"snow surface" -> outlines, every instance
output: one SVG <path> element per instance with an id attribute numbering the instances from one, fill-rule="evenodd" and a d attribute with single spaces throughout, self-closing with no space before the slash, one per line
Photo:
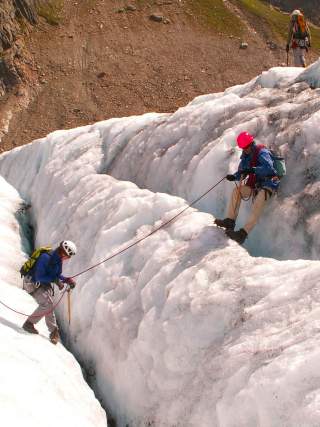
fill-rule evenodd
<path id="1" fill-rule="evenodd" d="M 90 373 L 92 384 L 106 407 L 110 408 L 119 425 L 142 426 L 149 422 L 154 426 L 251 427 L 318 427 L 320 418 L 319 281 L 320 218 L 319 189 L 320 166 L 318 153 L 320 106 L 320 89 L 310 89 L 311 79 L 316 79 L 317 65 L 303 80 L 301 76 L 309 70 L 272 69 L 244 85 L 232 87 L 223 93 L 199 97 L 173 114 L 155 114 L 111 120 L 68 131 L 57 131 L 27 146 L 18 148 L 0 157 L 0 173 L 32 207 L 37 244 L 56 244 L 64 238 L 76 241 L 79 253 L 69 263 L 65 273 L 75 275 L 146 235 L 185 207 L 228 173 L 236 170 L 240 154 L 233 141 L 242 129 L 254 133 L 258 141 L 277 149 L 286 157 L 288 174 L 283 180 L 279 196 L 273 201 L 249 239 L 247 250 L 227 239 L 221 230 L 213 226 L 213 215 L 223 215 L 233 185 L 225 181 L 197 204 L 198 211 L 190 208 L 176 220 L 118 256 L 79 276 L 73 293 L 71 326 L 67 325 L 65 300 L 57 310 L 69 344 Z M 242 210 L 239 222 L 240 227 L 250 207 L 248 203 Z"/>
<path id="2" fill-rule="evenodd" d="M 7 309 L 1 303 L 0 308 L 0 338 L 1 342 L 0 353 L 0 417 L 2 426 L 15 427 L 19 426 L 32 427 L 42 426 L 51 427 L 59 426 L 78 427 L 100 427 L 107 426 L 106 416 L 95 396 L 84 380 L 79 365 L 73 356 L 60 343 L 55 347 L 50 343 L 44 322 L 39 323 L 40 335 L 34 336 L 26 333 L 20 328 L 26 318 Z M 18 221 L 24 214 L 22 209 L 23 203 L 16 190 L 0 176 L 0 233 L 1 237 L 0 260 L 0 300 L 15 309 L 25 313 L 32 313 L 36 306 L 35 302 L 26 292 L 19 288 L 22 284 L 18 271 L 25 259 L 21 246 L 20 227 Z"/>
<path id="3" fill-rule="evenodd" d="M 320 88 L 320 60 L 319 60 L 313 64 L 297 77 L 297 81 L 304 81 L 308 83 L 312 88 Z"/>

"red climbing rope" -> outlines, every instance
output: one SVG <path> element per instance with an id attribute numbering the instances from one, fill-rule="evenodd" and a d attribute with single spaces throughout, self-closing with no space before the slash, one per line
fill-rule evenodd
<path id="1" fill-rule="evenodd" d="M 144 236 L 136 240 L 124 248 L 88 268 L 70 277 L 74 278 L 79 276 L 93 269 L 106 262 L 123 253 L 138 244 L 169 224 L 171 223 L 181 215 L 188 209 L 190 208 L 204 197 L 222 182 L 226 177 L 221 178 L 216 184 L 211 187 L 204 193 L 171 218 L 152 230 L 151 232 Z M 65 289 L 58 301 L 55 305 L 53 305 L 52 309 L 46 313 L 40 316 L 36 315 L 29 315 L 16 310 L 10 307 L 1 301 L 0 300 L 0 304 L 4 306 L 8 309 L 18 314 L 29 317 L 42 317 L 53 312 L 55 308 L 59 305 L 66 291 Z"/>
<path id="2" fill-rule="evenodd" d="M 222 182 L 225 178 L 224 176 L 221 180 L 211 187 L 204 193 L 178 213 L 171 218 L 152 230 L 151 232 L 140 238 L 135 241 L 124 248 L 106 258 L 90 267 L 70 277 L 74 278 L 79 276 L 91 270 L 104 263 L 121 254 L 149 237 L 172 222 L 185 212 L 186 210 L 190 208 L 204 197 Z"/>
<path id="3" fill-rule="evenodd" d="M 40 315 L 27 314 L 14 309 L 10 307 L 1 301 L 0 302 L 1 306 L 2 305 L 8 309 L 18 314 L 28 317 L 33 317 L 38 318 L 36 317 L 41 317 L 41 318 L 53 312 L 57 306 L 58 306 L 62 299 L 67 289 L 65 289 L 59 299 L 57 303 L 53 305 L 52 309 L 51 309 L 47 312 L 43 313 Z"/>

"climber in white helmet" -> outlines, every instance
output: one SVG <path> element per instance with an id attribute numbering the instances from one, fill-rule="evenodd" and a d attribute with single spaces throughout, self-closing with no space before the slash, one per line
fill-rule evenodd
<path id="1" fill-rule="evenodd" d="M 69 289 L 73 289 L 76 284 L 73 278 L 62 276 L 62 265 L 64 261 L 70 259 L 77 251 L 76 245 L 71 241 L 63 240 L 57 248 L 51 251 L 49 247 L 44 247 L 44 250 L 39 249 L 35 251 L 30 259 L 34 261 L 31 264 L 25 263 L 21 270 L 24 282 L 24 286 L 37 302 L 39 305 L 33 313 L 31 314 L 23 325 L 23 329 L 28 332 L 34 334 L 38 334 L 38 330 L 33 325 L 37 323 L 44 317 L 45 321 L 50 333 L 50 342 L 57 344 L 59 337 L 59 332 L 54 312 L 53 299 L 55 283 L 61 290 L 66 282 Z M 28 264 L 33 266 L 28 269 Z"/>

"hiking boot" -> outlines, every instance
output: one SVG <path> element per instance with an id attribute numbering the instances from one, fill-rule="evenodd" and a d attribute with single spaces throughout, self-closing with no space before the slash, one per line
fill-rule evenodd
<path id="1" fill-rule="evenodd" d="M 38 330 L 35 328 L 33 323 L 27 320 L 23 325 L 22 328 L 29 333 L 34 334 L 39 334 Z"/>
<path id="2" fill-rule="evenodd" d="M 50 337 L 49 335 L 50 340 L 53 344 L 57 344 L 59 340 L 60 336 L 59 338 L 59 333 L 58 328 L 56 328 L 50 333 Z"/>
<path id="3" fill-rule="evenodd" d="M 243 244 L 246 239 L 248 235 L 248 234 L 242 227 L 241 229 L 237 231 L 231 230 L 226 230 L 226 233 L 228 237 L 234 240 L 241 245 Z"/>
<path id="4" fill-rule="evenodd" d="M 214 223 L 219 227 L 226 228 L 224 229 L 230 230 L 234 230 L 235 226 L 235 220 L 228 218 L 224 218 L 226 219 L 215 219 L 215 221 Z"/>

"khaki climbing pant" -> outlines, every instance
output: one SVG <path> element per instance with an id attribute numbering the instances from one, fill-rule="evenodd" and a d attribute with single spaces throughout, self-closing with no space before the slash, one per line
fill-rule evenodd
<path id="1" fill-rule="evenodd" d="M 306 67 L 306 58 L 305 60 L 306 48 L 296 47 L 292 49 L 293 52 L 294 66 L 299 67 Z"/>
<path id="2" fill-rule="evenodd" d="M 248 219 L 244 227 L 245 231 L 249 234 L 254 227 L 258 221 L 263 211 L 266 204 L 270 199 L 272 194 L 272 190 L 261 188 L 258 192 L 253 200 L 251 211 Z M 236 220 L 238 215 L 242 199 L 250 200 L 253 195 L 253 191 L 251 187 L 244 185 L 234 188 L 231 199 L 229 205 L 227 217 L 231 219 Z"/>
<path id="3" fill-rule="evenodd" d="M 55 315 L 53 309 L 53 291 L 51 286 L 40 286 L 32 295 L 39 305 L 37 309 L 32 313 L 27 320 L 34 324 L 38 323 L 45 316 L 45 321 L 50 333 L 57 328 L 57 324 Z"/>

